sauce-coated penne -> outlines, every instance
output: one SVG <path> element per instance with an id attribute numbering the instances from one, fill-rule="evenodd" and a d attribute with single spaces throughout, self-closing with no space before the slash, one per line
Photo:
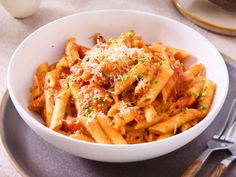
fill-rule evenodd
<path id="1" fill-rule="evenodd" d="M 42 116 L 47 127 L 63 135 L 92 143 L 111 144 L 129 144 L 142 143 L 164 139 L 185 131 L 194 126 L 204 118 L 208 113 L 214 98 L 216 87 L 215 83 L 204 76 L 205 67 L 202 63 L 193 64 L 186 69 L 184 62 L 188 60 L 189 65 L 190 52 L 178 48 L 166 45 L 160 42 L 146 43 L 141 36 L 137 36 L 133 30 L 123 33 L 117 37 L 106 40 L 100 33 L 96 33 L 91 37 L 95 46 L 87 47 L 76 43 L 76 39 L 72 37 L 65 41 L 65 48 L 63 53 L 56 63 L 49 64 L 45 62 L 39 65 L 33 78 L 33 84 L 30 95 L 28 108 Z"/>

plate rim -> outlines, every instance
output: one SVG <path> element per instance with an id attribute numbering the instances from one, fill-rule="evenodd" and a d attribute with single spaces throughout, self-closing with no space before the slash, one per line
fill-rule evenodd
<path id="1" fill-rule="evenodd" d="M 3 152 L 12 166 L 20 176 L 25 177 L 29 177 L 29 176 L 17 162 L 9 149 L 5 139 L 4 127 L 3 123 L 4 117 L 3 115 L 4 109 L 6 105 L 7 101 L 10 97 L 7 89 L 5 90 L 0 102 L 0 146 L 2 147 L 3 151 Z"/>
<path id="2" fill-rule="evenodd" d="M 179 0 L 172 0 L 173 3 L 177 10 L 184 16 L 194 23 L 201 27 L 214 32 L 221 34 L 232 36 L 236 36 L 236 28 L 230 28 L 218 25 L 215 24 L 207 21 L 199 17 L 194 15 L 190 12 L 184 7 L 181 4 Z"/>

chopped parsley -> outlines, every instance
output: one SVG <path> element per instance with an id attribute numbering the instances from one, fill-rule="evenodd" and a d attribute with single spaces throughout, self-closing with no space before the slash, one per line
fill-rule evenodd
<path id="1" fill-rule="evenodd" d="M 201 94 L 202 97 L 206 96 L 206 94 L 207 93 L 203 92 Z"/>
<path id="2" fill-rule="evenodd" d="M 121 75 L 117 75 L 116 79 L 117 81 L 121 81 L 122 79 Z"/>
<path id="3" fill-rule="evenodd" d="M 109 92 L 108 91 L 105 95 L 105 97 L 109 97 L 111 93 Z"/>
<path id="4" fill-rule="evenodd" d="M 74 105 L 74 101 L 75 101 L 73 96 L 71 94 L 71 101 L 70 99 L 72 105 L 73 103 Z"/>
<path id="5" fill-rule="evenodd" d="M 141 63 L 147 60 L 146 59 L 145 57 L 140 57 L 138 60 L 139 63 Z"/>
<path id="6" fill-rule="evenodd" d="M 135 65 L 131 70 L 131 71 L 135 71 L 137 67 L 137 65 Z"/>
<path id="7" fill-rule="evenodd" d="M 69 82 L 70 87 L 71 86 L 74 86 L 74 82 Z"/>
<path id="8" fill-rule="evenodd" d="M 130 76 L 128 75 L 125 76 L 125 81 L 129 80 Z"/>
<path id="9" fill-rule="evenodd" d="M 203 99 L 203 97 L 205 97 L 206 96 L 206 93 L 204 92 L 204 88 L 203 91 L 201 91 L 198 96 L 197 95 L 195 96 L 200 101 Z M 197 96 L 197 97 L 196 96 Z"/>
<path id="10" fill-rule="evenodd" d="M 104 104 L 106 102 L 108 98 L 106 96 L 103 100 Z"/>
<path id="11" fill-rule="evenodd" d="M 153 81 L 156 83 L 154 84 L 158 84 L 159 81 L 157 80 Z"/>
<path id="12" fill-rule="evenodd" d="M 78 82 L 83 80 L 82 79 L 81 77 L 80 77 L 79 77 L 76 79 Z"/>
<path id="13" fill-rule="evenodd" d="M 167 61 L 162 61 L 161 63 L 162 65 L 167 63 L 165 62 Z"/>
<path id="14" fill-rule="evenodd" d="M 100 100 L 100 97 L 96 96 L 94 96 L 93 100 Z"/>
<path id="15" fill-rule="evenodd" d="M 183 109 L 182 107 L 182 112 L 185 113 L 187 113 L 188 109 L 189 108 L 185 107 Z"/>
<path id="16" fill-rule="evenodd" d="M 165 110 L 162 106 L 159 111 L 161 112 L 159 113 L 164 113 L 165 111 Z"/>
<path id="17" fill-rule="evenodd" d="M 77 76 L 74 74 L 72 74 L 72 77 L 75 79 Z"/>
<path id="18" fill-rule="evenodd" d="M 137 75 L 138 79 L 142 79 L 143 78 L 143 74 L 139 74 Z"/>
<path id="19" fill-rule="evenodd" d="M 205 91 L 209 88 L 207 87 L 206 87 L 202 90 Z"/>
<path id="20" fill-rule="evenodd" d="M 203 97 L 201 97 L 197 100 L 202 101 L 203 99 Z"/>
<path id="21" fill-rule="evenodd" d="M 65 95 L 70 92 L 69 89 L 66 89 L 63 93 L 63 95 Z"/>
<path id="22" fill-rule="evenodd" d="M 87 116 L 92 112 L 92 108 L 90 107 L 86 109 L 85 110 L 85 115 Z"/>
<path id="23" fill-rule="evenodd" d="M 102 103 L 100 104 L 98 104 L 97 107 L 99 108 L 103 108 L 104 106 L 104 104 Z"/>
<path id="24" fill-rule="evenodd" d="M 97 119 L 97 115 L 94 115 L 93 118 L 95 121 Z"/>
<path id="25" fill-rule="evenodd" d="M 194 96 L 197 100 L 201 95 L 201 93 L 197 92 L 195 94 L 194 92 Z"/>
<path id="26" fill-rule="evenodd" d="M 199 107 L 199 109 L 200 111 L 208 109 L 207 108 L 207 106 L 203 106 L 205 105 Z"/>
<path id="27" fill-rule="evenodd" d="M 152 84 L 153 82 L 153 80 L 149 80 L 149 83 Z"/>
<path id="28" fill-rule="evenodd" d="M 132 37 L 134 33 L 134 30 L 129 30 L 127 33 L 129 37 Z"/>

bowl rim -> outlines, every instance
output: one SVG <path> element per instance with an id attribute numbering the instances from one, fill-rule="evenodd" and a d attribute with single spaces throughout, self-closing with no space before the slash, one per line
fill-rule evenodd
<path id="1" fill-rule="evenodd" d="M 57 19 L 46 24 L 38 28 L 33 32 L 28 35 L 18 46 L 15 50 L 11 57 L 8 67 L 7 72 L 7 86 L 11 99 L 19 114 L 23 115 L 22 119 L 26 118 L 30 118 L 29 120 L 32 124 L 48 134 L 52 135 L 52 136 L 64 139 L 67 141 L 71 141 L 77 143 L 81 143 L 89 145 L 104 147 L 109 148 L 119 148 L 138 147 L 143 148 L 141 147 L 149 146 L 172 140 L 172 139 L 177 137 L 184 136 L 191 131 L 193 131 L 204 124 L 208 120 L 211 115 L 214 117 L 209 124 L 204 130 L 199 133 L 200 134 L 212 123 L 221 109 L 225 101 L 228 91 L 229 84 L 229 80 L 228 71 L 225 63 L 222 57 L 218 51 L 211 42 L 207 40 L 204 36 L 194 29 L 182 23 L 168 17 L 157 14 L 137 10 L 123 9 L 106 9 L 102 10 L 93 10 L 81 12 L 73 14 Z M 209 48 L 209 49 L 214 51 L 214 52 L 218 57 L 220 63 L 221 61 L 222 69 L 224 72 L 225 80 L 226 84 L 223 86 L 223 90 L 221 102 L 214 107 L 214 110 L 210 110 L 206 117 L 197 124 L 191 128 L 183 132 L 167 138 L 161 140 L 143 143 L 137 144 L 108 144 L 94 143 L 81 140 L 69 137 L 52 130 L 37 121 L 33 116 L 29 115 L 23 106 L 19 102 L 16 98 L 15 94 L 11 85 L 11 76 L 14 72 L 11 72 L 11 68 L 14 63 L 15 57 L 18 52 L 23 46 L 25 42 L 29 40 L 32 36 L 36 35 L 40 31 L 45 30 L 49 26 L 55 23 L 61 22 L 76 16 L 81 16 L 89 14 L 96 14 L 98 13 L 127 13 L 143 15 L 158 19 L 158 18 L 173 23 L 180 25 L 198 35 L 201 37 L 204 42 Z M 190 140 L 191 141 L 196 138 L 196 136 Z M 29 122 L 25 121 L 27 124 Z"/>

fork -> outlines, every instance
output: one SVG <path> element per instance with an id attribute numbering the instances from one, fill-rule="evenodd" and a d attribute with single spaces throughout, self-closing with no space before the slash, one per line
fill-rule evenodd
<path id="1" fill-rule="evenodd" d="M 228 149 L 232 155 L 226 158 L 219 163 L 211 173 L 209 177 L 220 177 L 231 163 L 236 159 L 236 143 L 235 144 L 232 148 L 230 148 Z M 226 139 L 230 138 L 235 137 L 236 131 L 236 124 L 235 122 L 233 127 L 232 125 L 231 131 L 229 131 L 228 136 L 227 134 Z M 236 138 L 233 140 L 236 142 Z M 231 134 L 233 135 L 230 135 Z"/>
<path id="2" fill-rule="evenodd" d="M 197 159 L 192 162 L 189 166 L 183 173 L 181 176 L 182 177 L 193 177 L 197 175 L 197 174 L 200 170 L 202 166 L 212 152 L 218 150 L 228 149 L 232 147 L 233 147 L 236 135 L 236 133 L 233 134 L 229 132 L 233 130 L 236 131 L 232 128 L 235 126 L 236 109 L 236 99 L 234 99 L 229 111 L 229 112 L 223 125 L 213 137 L 212 139 L 207 142 L 207 148 Z"/>

